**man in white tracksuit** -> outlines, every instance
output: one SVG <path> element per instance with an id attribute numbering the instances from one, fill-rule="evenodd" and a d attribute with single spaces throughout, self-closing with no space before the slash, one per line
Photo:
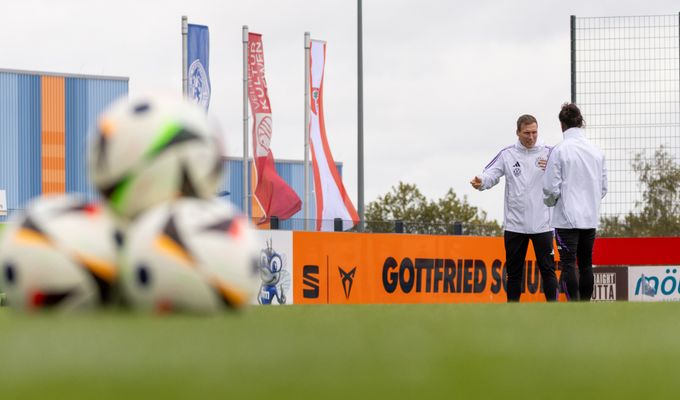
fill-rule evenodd
<path id="1" fill-rule="evenodd" d="M 521 115 L 517 121 L 518 142 L 501 150 L 485 168 L 481 175 L 475 176 L 470 183 L 475 189 L 482 190 L 489 189 L 497 184 L 502 176 L 505 176 L 504 235 L 506 258 L 507 281 L 506 288 L 508 302 L 518 302 L 521 295 L 525 261 L 529 240 L 533 244 L 537 262 L 543 282 L 543 290 L 547 301 L 555 301 L 557 297 L 557 280 L 555 272 L 552 231 L 550 225 L 550 209 L 542 202 L 542 187 L 544 171 L 550 148 L 537 142 L 538 132 L 536 119 L 530 115 Z"/>
<path id="2" fill-rule="evenodd" d="M 599 209 L 601 200 L 607 193 L 607 175 L 603 153 L 589 142 L 584 135 L 582 115 L 577 106 L 566 102 L 558 115 L 563 133 L 563 141 L 554 147 L 549 157 L 543 184 L 544 201 L 547 206 L 554 207 L 551 224 L 555 229 L 556 239 L 560 255 L 562 272 L 560 281 L 569 301 L 590 301 L 593 290 L 592 252 L 599 220 Z M 575 265 L 578 261 L 579 276 L 577 281 Z"/>

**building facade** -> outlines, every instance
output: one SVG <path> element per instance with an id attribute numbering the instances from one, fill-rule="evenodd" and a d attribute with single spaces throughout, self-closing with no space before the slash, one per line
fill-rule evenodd
<path id="1" fill-rule="evenodd" d="M 90 182 L 87 170 L 87 141 L 97 117 L 106 106 L 119 97 L 128 94 L 129 78 L 123 77 L 89 76 L 0 69 L 0 191 L 5 191 L 8 216 L 0 216 L 0 222 L 4 222 L 13 212 L 23 209 L 30 199 L 41 194 L 69 192 L 83 194 L 90 199 L 98 197 L 96 191 Z M 303 202 L 303 208 L 291 218 L 280 223 L 280 229 L 304 230 L 304 165 L 302 161 L 278 160 L 275 164 L 277 172 L 298 195 Z M 223 181 L 218 194 L 243 210 L 243 169 L 242 158 L 229 157 L 225 160 Z M 310 195 L 309 220 L 315 220 L 314 184 L 310 167 Z M 342 163 L 336 163 L 339 172 L 342 177 Z M 253 190 L 249 183 L 249 194 Z"/>
<path id="2" fill-rule="evenodd" d="M 280 222 L 280 228 L 287 230 L 305 230 L 304 209 L 304 162 L 297 160 L 276 160 L 275 165 L 278 174 L 296 193 L 302 201 L 302 209 L 294 215 L 288 220 Z M 228 157 L 225 162 L 223 182 L 219 194 L 233 203 L 240 209 L 243 210 L 243 158 Z M 308 228 L 312 230 L 315 225 L 316 213 L 314 187 L 311 164 L 310 163 L 309 178 L 310 189 L 309 202 Z M 342 178 L 342 163 L 336 161 L 336 167 Z M 251 181 L 248 186 L 249 194 L 252 194 Z M 252 171 L 252 162 L 249 161 L 249 170 Z"/>
<path id="3" fill-rule="evenodd" d="M 41 194 L 67 192 L 77 192 L 95 196 L 95 190 L 89 182 L 87 173 L 86 146 L 88 134 L 98 114 L 115 99 L 128 93 L 129 79 L 125 77 L 94 76 L 0 69 L 0 189 L 5 191 L 9 213 L 22 208 L 29 199 Z M 0 222 L 7 218 L 0 216 Z"/>

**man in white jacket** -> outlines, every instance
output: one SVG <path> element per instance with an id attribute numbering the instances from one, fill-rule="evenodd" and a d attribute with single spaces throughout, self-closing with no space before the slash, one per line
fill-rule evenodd
<path id="1" fill-rule="evenodd" d="M 557 297 L 557 280 L 555 272 L 552 231 L 550 227 L 550 210 L 542 202 L 542 185 L 544 172 L 550 148 L 541 143 L 537 143 L 538 131 L 536 119 L 530 115 L 521 115 L 517 121 L 517 132 L 518 140 L 515 144 L 502 149 L 485 168 L 481 175 L 475 176 L 470 183 L 475 189 L 482 190 L 489 189 L 497 184 L 502 176 L 505 176 L 504 234 L 507 280 L 506 289 L 508 302 L 518 302 L 521 295 L 525 261 L 529 240 L 533 244 L 538 266 L 543 282 L 543 290 L 547 301 L 555 301 Z"/>
<path id="2" fill-rule="evenodd" d="M 592 252 L 599 220 L 599 209 L 601 200 L 607 193 L 607 175 L 603 153 L 587 140 L 582 128 L 584 122 L 580 111 L 575 104 L 564 103 L 559 115 L 564 140 L 554 147 L 549 157 L 543 184 L 544 202 L 550 207 L 554 207 L 551 224 L 555 229 L 556 239 L 560 255 L 562 272 L 560 281 L 569 301 L 590 301 L 593 290 Z M 579 277 L 576 277 L 576 263 L 578 263 Z"/>

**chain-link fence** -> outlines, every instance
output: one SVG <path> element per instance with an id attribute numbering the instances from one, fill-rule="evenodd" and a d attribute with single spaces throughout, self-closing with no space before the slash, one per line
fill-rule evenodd
<path id="1" fill-rule="evenodd" d="M 602 203 L 601 212 L 603 217 L 619 217 L 630 212 L 636 212 L 635 206 L 642 198 L 642 188 L 632 166 L 637 153 L 650 158 L 662 145 L 678 163 L 680 155 L 680 14 L 673 15 L 616 17 L 571 17 L 571 74 L 572 101 L 580 107 L 586 121 L 586 133 L 593 143 L 604 151 L 608 168 L 609 192 Z"/>

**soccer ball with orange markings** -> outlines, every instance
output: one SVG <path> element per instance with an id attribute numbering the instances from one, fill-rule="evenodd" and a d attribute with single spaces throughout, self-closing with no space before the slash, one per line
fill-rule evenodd
<path id="1" fill-rule="evenodd" d="M 113 211 L 120 216 L 130 219 L 152 206 L 161 202 L 182 196 L 209 198 L 214 197 L 222 177 L 222 154 L 220 133 L 216 125 L 209 122 L 203 109 L 180 98 L 156 95 L 145 95 L 130 100 L 122 99 L 109 106 L 101 115 L 96 126 L 96 131 L 91 136 L 89 151 L 89 171 L 95 185 L 108 202 Z"/>
<path id="2" fill-rule="evenodd" d="M 130 225 L 122 253 L 121 268 L 121 285 L 126 299 L 132 306 L 147 311 L 167 312 L 171 311 L 205 313 L 210 313 L 228 309 L 237 309 L 254 302 L 259 284 L 257 262 L 258 255 L 255 236 L 246 219 L 230 204 L 217 199 L 211 200 L 191 198 L 183 198 L 156 207 L 141 216 Z"/>
<path id="3" fill-rule="evenodd" d="M 3 233 L 0 243 L 0 292 L 5 292 L 8 305 L 16 309 L 28 311 L 42 309 L 79 310 L 90 309 L 113 302 L 116 297 L 116 283 L 118 272 L 116 261 L 116 234 L 113 219 L 101 206 L 87 203 L 75 197 L 62 195 L 37 198 L 30 203 L 24 213 L 11 221 Z"/>

